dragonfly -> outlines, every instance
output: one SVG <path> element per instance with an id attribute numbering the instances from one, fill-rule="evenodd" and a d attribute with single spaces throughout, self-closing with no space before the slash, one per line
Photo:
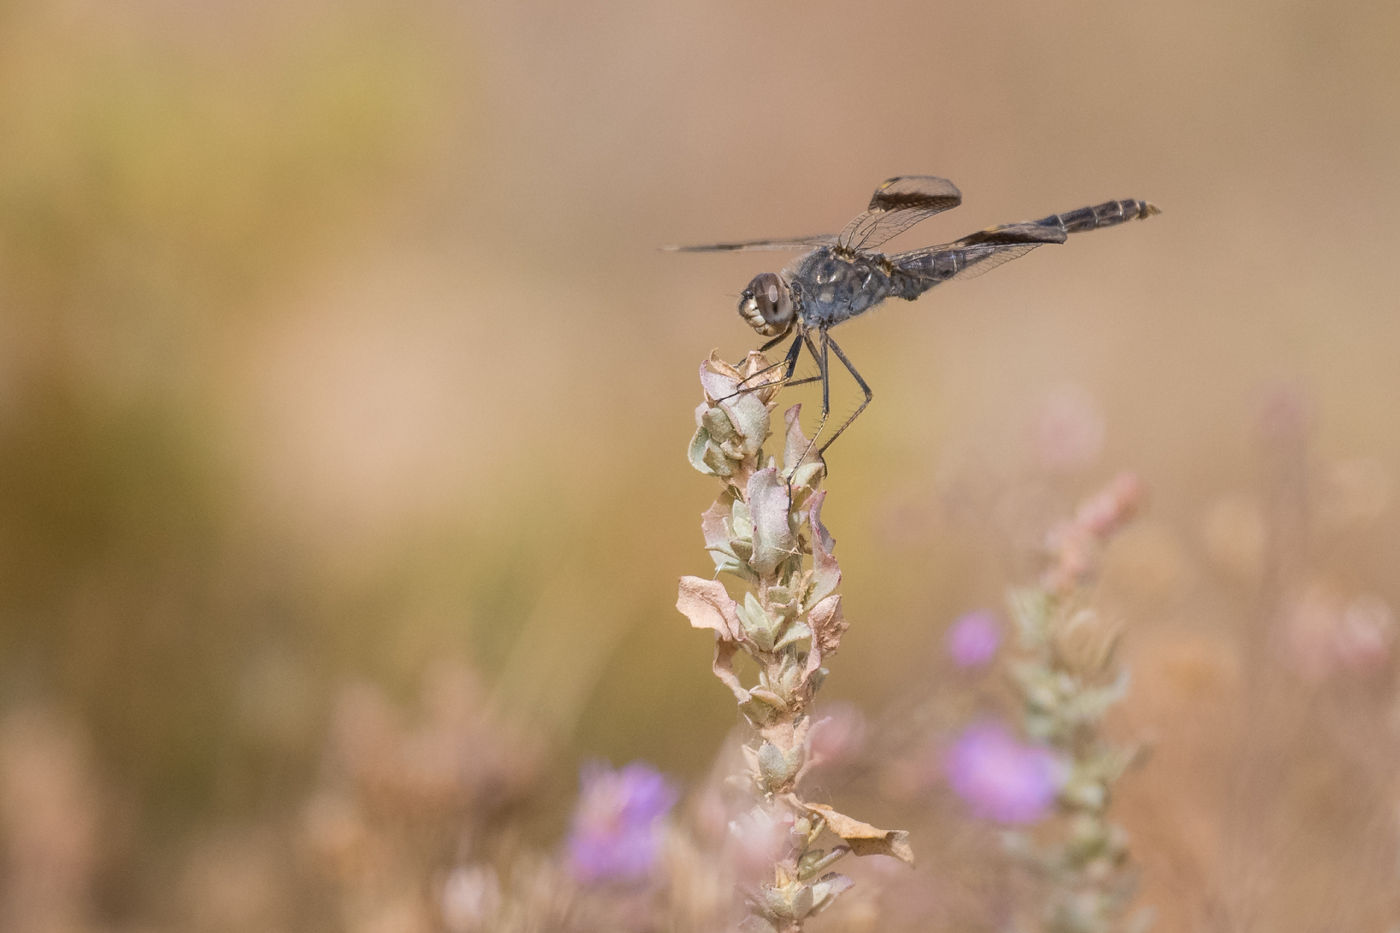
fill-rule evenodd
<path id="1" fill-rule="evenodd" d="M 740 295 L 738 308 L 741 318 L 769 341 L 759 348 L 762 353 L 793 337 L 782 361 L 750 377 L 754 379 L 781 368 L 779 377 L 740 389 L 747 392 L 764 385 L 822 383 L 821 418 L 803 459 L 822 434 L 830 414 L 830 356 L 834 356 L 853 378 L 865 396 L 857 409 L 817 449 L 819 459 L 870 403 L 874 392 L 829 333 L 831 329 L 893 298 L 912 301 L 943 281 L 977 276 L 1046 244 L 1064 243 L 1070 234 L 1109 227 L 1161 213 L 1153 203 L 1137 199 L 1109 201 L 1034 220 L 993 226 L 948 243 L 885 255 L 876 249 L 924 220 L 960 205 L 963 197 L 954 183 L 942 177 L 910 175 L 891 177 L 877 186 L 866 210 L 854 217 L 840 233 L 666 248 L 689 252 L 772 250 L 807 251 L 780 271 L 757 274 Z M 799 380 L 793 377 L 804 348 L 816 362 L 817 375 Z"/>

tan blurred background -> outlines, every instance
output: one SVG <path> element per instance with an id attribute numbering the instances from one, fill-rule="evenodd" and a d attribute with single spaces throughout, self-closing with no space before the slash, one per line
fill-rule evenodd
<path id="1" fill-rule="evenodd" d="M 733 359 L 757 342 L 733 311 L 738 290 L 782 256 L 662 254 L 658 245 L 839 229 L 887 175 L 941 174 L 959 183 L 965 205 L 901 240 L 915 246 L 1111 198 L 1147 198 L 1165 210 L 1150 221 L 1088 236 L 845 327 L 838 338 L 876 390 L 875 404 L 832 451 L 828 524 L 840 543 L 851 630 L 827 691 L 873 712 L 934 676 L 942 627 L 1031 573 L 1026 544 L 1045 521 L 1119 469 L 1138 470 L 1152 494 L 1151 512 L 1115 553 L 1103 597 L 1125 619 L 1139 685 L 1121 727 L 1158 745 L 1124 817 L 1148 850 L 1148 890 L 1170 905 L 1208 862 L 1218 827 L 1202 806 L 1190 840 L 1169 839 L 1168 796 L 1206 798 L 1235 774 L 1229 736 L 1206 727 L 1248 713 L 1253 667 L 1274 665 L 1277 640 L 1250 626 L 1308 587 L 1393 607 L 1400 528 L 1388 497 L 1399 463 L 1400 7 L 1393 3 L 832 2 L 272 4 L 12 0 L 0 5 L 0 709 L 5 718 L 7 859 L 31 865 L 28 832 L 74 877 L 69 917 L 49 928 L 221 928 L 189 862 L 206 844 L 291 820 L 317 780 L 334 696 L 355 681 L 410 701 L 430 664 L 445 657 L 477 670 L 484 695 L 539 736 L 566 795 L 578 758 L 648 759 L 687 780 L 705 771 L 734 716 L 708 671 L 709 643 L 672 609 L 677 575 L 709 571 L 696 520 L 714 489 L 685 465 L 699 360 L 714 347 Z M 1300 806 L 1340 850 L 1352 826 L 1328 808 L 1351 786 L 1322 766 Z M 1326 724 L 1287 720 L 1282 755 L 1311 754 Z M 1055 467 L 1055 411 L 1091 438 Z M 1369 716 L 1392 702 L 1393 658 L 1362 703 Z M 1317 868 L 1318 905 L 1349 896 Z M 1329 858 L 1309 841 L 1279 873 Z M 1342 514 L 1319 531 L 1307 506 Z"/>

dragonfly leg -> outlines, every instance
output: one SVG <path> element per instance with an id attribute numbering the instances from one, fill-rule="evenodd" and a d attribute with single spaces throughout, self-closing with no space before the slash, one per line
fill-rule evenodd
<path id="1" fill-rule="evenodd" d="M 780 381 L 785 385 L 807 385 L 826 378 L 826 366 L 812 348 L 812 341 L 804 330 L 792 344 L 792 349 L 787 352 L 787 369 Z M 817 375 L 805 375 L 797 380 L 791 376 L 797 369 L 797 361 L 802 357 L 802 346 L 805 346 L 822 369 Z"/>
<path id="2" fill-rule="evenodd" d="M 822 455 L 830 447 L 843 431 L 847 429 L 869 404 L 874 396 L 872 390 L 836 343 L 823 332 L 821 336 L 823 353 L 822 368 L 824 379 L 827 373 L 825 357 L 825 351 L 829 348 L 852 375 L 864 394 L 863 400 L 858 408 L 836 430 L 818 450 L 818 456 Z M 824 426 L 828 407 L 824 391 L 822 423 Z"/>
<path id="3" fill-rule="evenodd" d="M 721 401 L 768 386 L 792 384 L 791 379 L 801 352 L 802 340 L 799 335 L 786 353 L 783 360 L 765 367 L 742 379 L 738 384 L 738 391 L 717 401 Z M 783 375 L 773 380 L 752 381 L 782 367 L 784 371 Z M 764 352 L 772 347 L 777 341 L 765 343 L 758 352 Z M 795 384 L 803 384 L 806 380 L 800 380 Z M 776 339 L 781 340 L 787 336 L 783 335 Z"/>
<path id="4" fill-rule="evenodd" d="M 793 382 L 788 384 L 803 384 L 820 380 L 822 384 L 822 407 L 820 419 L 816 429 L 803 452 L 796 462 L 790 465 L 788 475 L 790 484 L 792 474 L 806 459 L 811 452 L 827 421 L 830 409 L 829 402 L 829 372 L 826 351 L 829 341 L 825 328 L 820 328 L 818 334 L 819 351 L 806 330 L 802 331 L 800 339 L 816 361 L 819 369 L 818 375 Z"/>
<path id="5" fill-rule="evenodd" d="M 784 377 L 781 381 L 783 385 L 791 387 L 809 384 L 820 380 L 825 382 L 825 364 L 814 348 L 805 328 L 794 343 L 786 359 L 787 367 Z M 796 379 L 792 378 L 800 356 L 801 348 L 804 344 L 820 367 L 820 371 L 818 375 Z"/>
<path id="6" fill-rule="evenodd" d="M 829 394 L 829 370 L 827 352 L 829 341 L 826 329 L 819 329 L 819 337 L 820 353 L 805 330 L 802 337 L 809 351 L 816 360 L 818 365 L 818 377 L 822 385 L 822 399 L 821 416 L 816 430 L 813 436 L 813 441 L 821 434 L 830 413 Z"/>
<path id="7" fill-rule="evenodd" d="M 786 354 L 782 364 L 784 367 L 783 376 L 777 381 L 781 384 L 788 384 L 794 373 L 800 356 L 802 343 L 800 334 L 793 342 Z M 764 352 L 773 345 L 774 341 L 769 341 L 759 351 Z M 775 364 L 771 369 L 781 364 Z"/>
<path id="8" fill-rule="evenodd" d="M 768 341 L 758 348 L 758 353 L 765 353 L 786 339 L 788 333 L 782 333 Z"/>
<path id="9" fill-rule="evenodd" d="M 809 384 L 823 378 L 821 375 L 792 379 L 804 344 L 803 338 L 799 336 L 794 341 L 782 360 L 763 368 L 740 381 L 738 392 L 724 398 L 731 398 L 737 395 L 774 385 L 787 386 L 797 386 Z M 749 384 L 754 380 L 779 368 L 784 370 L 782 375 L 770 381 L 761 381 Z M 772 347 L 775 341 L 771 341 L 759 348 L 759 352 L 763 352 Z M 809 340 L 806 344 L 811 351 L 811 345 Z"/>

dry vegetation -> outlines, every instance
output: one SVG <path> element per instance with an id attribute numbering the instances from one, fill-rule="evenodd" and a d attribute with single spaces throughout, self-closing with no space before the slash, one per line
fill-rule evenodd
<path id="1" fill-rule="evenodd" d="M 870 315 L 842 337 L 877 397 L 831 453 L 822 520 L 839 543 L 846 632 L 816 706 L 821 764 L 803 779 L 806 798 L 910 833 L 917 867 L 875 856 L 841 868 L 856 882 L 810 930 L 1003 930 L 1047 889 L 951 789 L 945 762 L 962 729 L 991 717 L 1026 727 L 1007 652 L 972 672 L 945 653 L 948 627 L 978 609 L 1011 624 L 1007 592 L 1042 579 L 1048 533 L 1122 469 L 1141 477 L 1145 508 L 1105 550 L 1089 541 L 1095 576 L 1076 595 L 1107 628 L 1064 635 L 1061 658 L 1111 639 L 1132 681 L 1095 736 L 1140 753 L 1113 785 L 1107 813 L 1125 831 L 1136 897 L 1162 931 L 1400 929 L 1397 430 L 1400 161 L 1400 7 L 1346 2 L 1144 5 L 874 3 L 867 32 L 837 3 L 562 4 L 201 3 L 0 3 L 0 929 L 22 933 L 122 931 L 710 930 L 729 922 L 736 871 L 731 776 L 742 771 L 730 695 L 710 677 L 710 642 L 674 610 L 676 578 L 712 570 L 695 524 L 712 491 L 685 466 L 696 362 L 717 344 L 734 361 L 750 346 L 730 296 L 758 270 L 749 258 L 663 255 L 658 244 L 804 233 L 843 223 L 881 177 L 918 172 L 953 177 L 967 201 L 930 239 L 1110 198 L 1147 197 L 1165 209 L 1152 223 L 1044 249 L 986 278 Z M 600 883 L 597 851 L 626 820 L 663 829 L 648 870 Z M 1063 810 L 1028 835 L 1065 829 Z"/>

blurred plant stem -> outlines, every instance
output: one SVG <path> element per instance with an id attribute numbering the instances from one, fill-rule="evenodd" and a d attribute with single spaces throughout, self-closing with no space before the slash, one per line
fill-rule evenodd
<path id="1" fill-rule="evenodd" d="M 1102 720 L 1125 693 L 1129 673 L 1114 660 L 1121 628 L 1084 605 L 1084 591 L 1097 572 L 1101 548 L 1135 512 L 1143 494 L 1136 477 L 1124 473 L 1080 506 L 1073 518 L 1052 530 L 1046 545 L 1051 562 L 1038 585 L 1013 592 L 1010 599 L 1021 650 L 1010 669 L 1021 703 L 1022 724 L 1027 737 L 1053 750 L 1064 770 L 1055 805 L 1065 820 L 1058 839 L 1034 841 L 1027 832 L 1009 832 L 1005 838 L 1009 849 L 1048 884 L 1039 922 L 1046 933 L 1103 933 L 1144 930 L 1151 919 L 1145 911 L 1123 919 L 1137 883 L 1124 831 L 1107 818 L 1113 784 L 1135 758 L 1138 750 L 1112 745 L 1101 735 Z"/>
<path id="2" fill-rule="evenodd" d="M 697 430 L 688 452 L 694 468 L 721 481 L 720 497 L 702 516 L 702 532 L 717 571 L 741 581 L 746 589 L 738 603 L 718 580 L 682 577 L 677 605 L 695 627 L 715 631 L 714 673 L 732 692 L 754 732 L 743 750 L 748 769 L 744 782 L 756 795 L 749 813 L 733 827 L 744 863 L 767 866 L 744 886 L 749 911 L 740 928 L 751 933 L 796 933 L 808 918 L 827 908 L 852 880 L 828 869 L 845 854 L 885 854 L 913 861 L 905 832 L 880 830 L 803 798 L 798 786 L 811 762 L 811 703 L 827 672 L 822 662 L 836 650 L 847 625 L 842 616 L 833 540 L 821 522 L 823 462 L 802 460 L 810 445 L 800 426 L 798 405 L 785 412 L 784 470 L 762 452 L 771 432 L 770 416 L 779 385 L 763 381 L 773 371 L 762 354 L 752 352 L 739 369 L 712 356 L 700 366 L 705 400 L 696 410 Z M 756 682 L 745 687 L 733 662 L 741 651 L 757 666 Z M 815 845 L 825 829 L 841 840 L 826 850 Z"/>

